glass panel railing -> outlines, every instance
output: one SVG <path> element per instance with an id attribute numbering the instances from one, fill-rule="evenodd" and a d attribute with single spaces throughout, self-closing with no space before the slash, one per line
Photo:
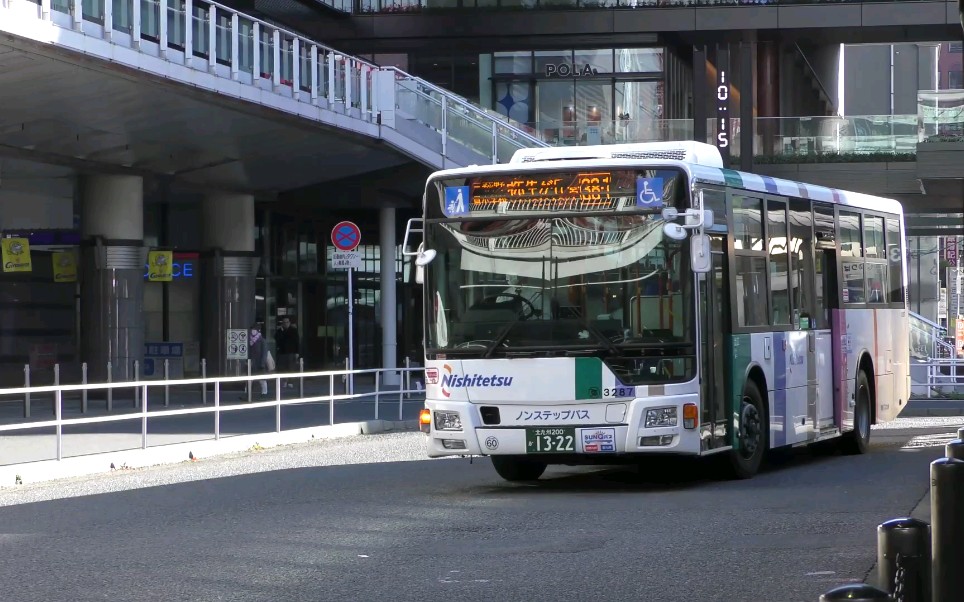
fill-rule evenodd
<path id="1" fill-rule="evenodd" d="M 529 124 L 537 136 L 554 146 L 565 146 L 607 144 L 619 144 L 645 142 L 692 140 L 694 134 L 693 119 L 682 119 L 664 120 L 650 119 L 648 120 L 576 121 L 569 122 L 557 121 L 538 122 Z"/>
<path id="2" fill-rule="evenodd" d="M 917 117 L 913 115 L 878 116 L 765 118 L 756 118 L 754 153 L 759 156 L 811 157 L 815 155 L 865 155 L 869 156 L 912 155 L 916 153 L 917 137 Z M 731 130 L 734 150 L 738 151 L 739 120 L 735 120 Z"/>
<path id="3" fill-rule="evenodd" d="M 444 131 L 449 141 L 455 141 L 483 156 L 490 157 L 499 163 L 507 162 L 517 149 L 548 145 L 531 133 L 508 122 L 501 115 L 493 115 L 489 111 L 473 105 L 461 97 L 417 78 L 396 70 L 396 97 L 398 110 L 407 117 L 416 120 L 440 133 Z"/>
<path id="4" fill-rule="evenodd" d="M 919 142 L 964 141 L 964 90 L 942 90 L 938 91 L 918 91 L 918 112 L 917 117 Z"/>
<path id="5" fill-rule="evenodd" d="M 953 357 L 953 346 L 946 341 L 947 329 L 913 312 L 909 312 L 911 329 L 910 333 L 911 339 L 911 357 L 918 360 L 925 361 L 931 359 Z"/>
<path id="6" fill-rule="evenodd" d="M 393 68 L 382 68 L 361 59 L 344 54 L 277 26 L 240 13 L 215 2 L 195 0 L 189 9 L 184 0 L 101 0 L 81 0 L 85 20 L 104 19 L 109 13 L 114 29 L 139 34 L 142 40 L 176 49 L 189 49 L 194 56 L 210 60 L 211 72 L 223 77 L 243 73 L 291 88 L 297 82 L 300 90 L 312 92 L 308 99 L 360 108 L 363 119 L 370 120 L 376 103 L 388 99 L 375 99 L 373 72 L 390 72 L 396 83 L 394 101 L 398 110 L 426 127 L 430 135 L 412 130 L 411 135 L 445 151 L 447 143 L 460 144 L 493 161 L 507 162 L 517 149 L 535 146 L 547 146 L 537 135 L 537 128 L 513 122 L 494 112 L 474 105 L 466 99 L 423 80 Z M 75 0 L 51 0 L 55 11 L 62 5 L 65 13 L 73 10 Z M 350 0 L 322 0 L 334 7 L 351 7 Z M 595 134 L 599 126 L 587 123 L 584 129 Z M 433 129 L 442 145 L 431 142 Z"/>

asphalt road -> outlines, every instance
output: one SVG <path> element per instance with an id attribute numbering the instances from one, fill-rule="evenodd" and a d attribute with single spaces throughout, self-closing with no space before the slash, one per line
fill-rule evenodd
<path id="1" fill-rule="evenodd" d="M 425 460 L 421 433 L 404 433 L 312 443 L 164 467 L 0 490 L 0 575 L 4 601 L 139 600 L 325 601 L 329 600 L 682 601 L 813 601 L 834 585 L 864 580 L 874 564 L 876 524 L 910 512 L 928 490 L 928 466 L 963 420 L 904 422 L 875 431 L 873 452 L 856 458 L 797 452 L 747 482 L 712 479 L 710 463 L 686 463 L 630 469 L 552 468 L 538 485 L 506 484 L 484 459 Z"/>

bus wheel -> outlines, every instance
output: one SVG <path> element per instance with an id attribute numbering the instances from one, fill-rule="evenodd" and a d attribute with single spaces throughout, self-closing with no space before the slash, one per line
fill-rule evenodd
<path id="1" fill-rule="evenodd" d="M 845 454 L 853 455 L 866 453 L 869 448 L 869 443 L 871 427 L 871 417 L 870 410 L 871 398 L 868 377 L 862 369 L 858 375 L 856 385 L 856 395 L 854 411 L 854 429 L 843 436 L 841 440 L 841 451 Z"/>
<path id="2" fill-rule="evenodd" d="M 758 471 L 767 448 L 768 441 L 763 397 L 754 381 L 747 381 L 744 388 L 739 416 L 738 449 L 730 450 L 729 455 L 730 464 L 733 476 L 739 479 L 745 479 L 753 477 Z"/>
<path id="3" fill-rule="evenodd" d="M 547 464 L 514 456 L 491 456 L 493 466 L 497 473 L 504 479 L 511 482 L 524 481 L 532 481 L 536 480 L 543 474 L 547 467 Z"/>

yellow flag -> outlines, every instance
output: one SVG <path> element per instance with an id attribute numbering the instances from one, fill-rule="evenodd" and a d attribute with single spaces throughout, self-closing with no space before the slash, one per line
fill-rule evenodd
<path id="1" fill-rule="evenodd" d="M 77 282 L 77 264 L 75 251 L 71 250 L 66 251 L 57 251 L 52 253 L 53 271 L 53 276 L 54 282 Z"/>
<path id="2" fill-rule="evenodd" d="M 149 251 L 148 256 L 148 280 L 152 282 L 168 282 L 173 280 L 173 251 Z"/>
<path id="3" fill-rule="evenodd" d="M 26 238 L 5 238 L 0 240 L 0 246 L 2 250 L 3 272 L 32 272 L 32 266 L 29 242 Z"/>

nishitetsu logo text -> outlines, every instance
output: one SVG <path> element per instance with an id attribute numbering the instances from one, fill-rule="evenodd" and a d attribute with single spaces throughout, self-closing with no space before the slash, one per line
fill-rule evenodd
<path id="1" fill-rule="evenodd" d="M 448 373 L 442 375 L 441 388 L 442 394 L 446 397 L 450 397 L 452 389 L 475 387 L 508 387 L 512 385 L 513 377 L 509 377 L 492 374 L 488 375 L 483 374 L 453 375 L 451 366 L 444 364 L 443 369 Z"/>

